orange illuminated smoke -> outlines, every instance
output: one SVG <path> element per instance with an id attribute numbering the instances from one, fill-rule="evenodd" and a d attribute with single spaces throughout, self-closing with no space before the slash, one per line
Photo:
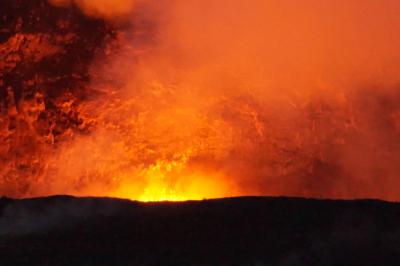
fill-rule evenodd
<path id="1" fill-rule="evenodd" d="M 35 133 L 44 127 L 40 122 L 40 113 L 47 108 L 42 101 L 32 100 L 17 108 L 1 115 L 2 151 L 9 159 L 1 161 L 1 193 L 19 197 L 58 194 L 119 197 L 145 201 L 175 201 L 247 195 L 278 195 L 335 198 L 377 198 L 400 201 L 400 15 L 400 2 L 395 0 L 335 1 L 305 0 L 256 0 L 114 1 L 111 9 L 108 1 L 69 1 L 51 0 L 53 4 L 65 6 L 73 4 L 89 16 L 104 19 L 109 25 L 118 29 L 111 40 L 102 47 L 107 52 L 96 58 L 90 69 L 89 97 L 71 97 L 65 93 L 56 103 L 61 115 L 76 112 L 82 131 L 64 127 L 61 136 L 48 135 L 44 140 Z M 18 150 L 14 157 L 7 155 L 8 147 L 31 147 Z M 13 121 L 22 121 L 15 132 L 4 126 Z"/>

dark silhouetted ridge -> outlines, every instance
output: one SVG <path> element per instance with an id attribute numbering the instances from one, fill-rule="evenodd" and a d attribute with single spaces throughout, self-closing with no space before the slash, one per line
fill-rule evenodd
<path id="1" fill-rule="evenodd" d="M 45 198 L 15 200 L 3 198 L 0 201 L 0 265 L 400 265 L 400 204 L 371 200 L 344 201 L 289 198 L 246 197 L 199 201 L 158 203 L 146 203 L 106 198 L 77 198 L 66 196 L 57 196 Z"/>

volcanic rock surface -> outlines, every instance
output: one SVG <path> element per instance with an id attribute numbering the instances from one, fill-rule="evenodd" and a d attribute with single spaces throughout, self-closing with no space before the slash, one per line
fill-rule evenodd
<path id="1" fill-rule="evenodd" d="M 103 198 L 76 198 L 65 196 L 20 200 L 4 198 L 0 200 L 0 265 L 7 265 L 400 265 L 400 231 L 398 225 L 400 218 L 400 204 L 367 200 L 353 201 L 311 200 L 296 198 L 266 198 L 258 197 L 234 198 L 176 203 L 145 203 Z"/>

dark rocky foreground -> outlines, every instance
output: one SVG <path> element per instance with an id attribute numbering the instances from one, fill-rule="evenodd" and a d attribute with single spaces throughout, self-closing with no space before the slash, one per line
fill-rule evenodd
<path id="1" fill-rule="evenodd" d="M 375 201 L 325 201 L 290 198 L 265 198 L 259 197 L 226 199 L 179 203 L 141 203 L 115 199 L 93 198 L 77 198 L 61 196 L 56 197 L 21 200 L 13 200 L 5 198 L 0 200 L 0 265 L 400 265 L 400 204 Z"/>

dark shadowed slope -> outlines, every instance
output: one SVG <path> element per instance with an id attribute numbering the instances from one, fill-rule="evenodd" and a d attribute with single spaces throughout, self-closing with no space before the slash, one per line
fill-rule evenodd
<path id="1" fill-rule="evenodd" d="M 56 197 L 22 200 L 13 200 L 4 198 L 0 200 L 0 265 L 400 265 L 400 204 L 375 201 L 328 201 L 287 198 L 270 198 L 252 197 L 177 203 L 141 203 L 122 200 L 94 198 L 77 198 L 62 196 Z"/>

